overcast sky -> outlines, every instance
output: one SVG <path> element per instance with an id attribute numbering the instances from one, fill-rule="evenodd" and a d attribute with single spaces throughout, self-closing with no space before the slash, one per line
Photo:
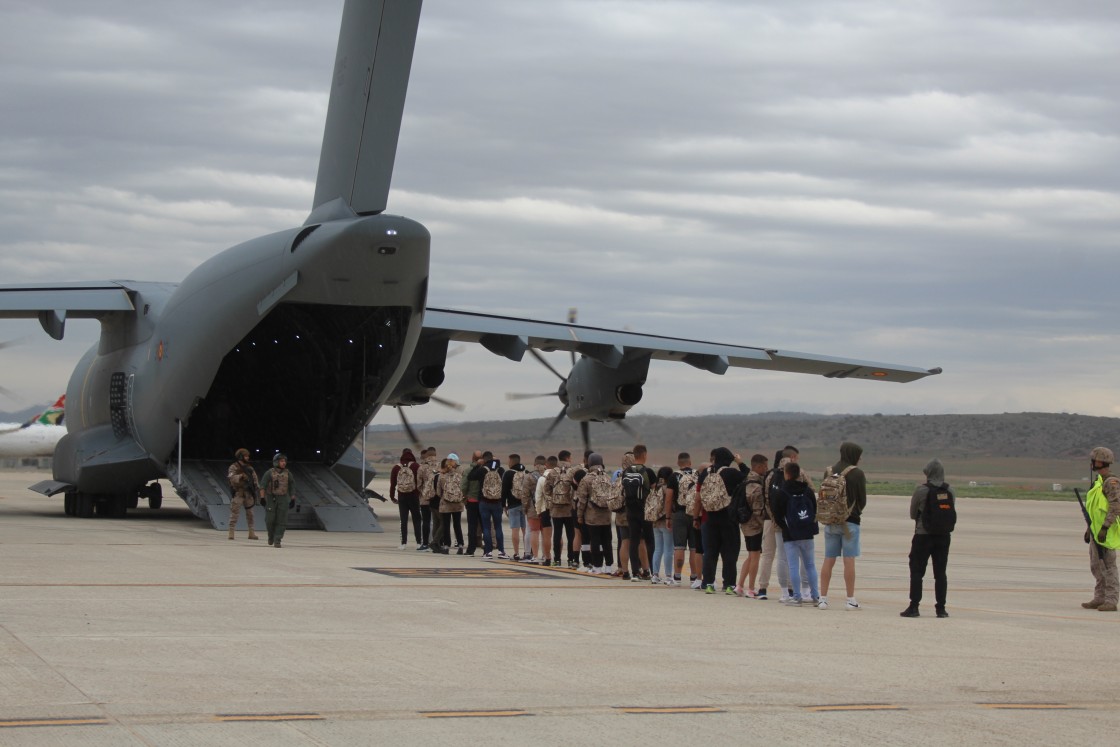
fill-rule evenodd
<path id="1" fill-rule="evenodd" d="M 421 20 L 388 210 L 423 222 L 432 232 L 431 305 L 561 321 L 571 305 L 591 325 L 944 369 L 943 375 L 904 385 L 734 370 L 718 377 L 677 364 L 654 362 L 639 413 L 660 414 L 794 410 L 828 413 L 968 413 L 1060 411 L 1119 416 L 1120 110 L 1120 5 L 1103 2 L 855 2 L 426 0 Z M 234 243 L 301 224 L 310 210 L 342 2 L 0 2 L 0 283 L 111 279 L 180 281 L 199 262 Z M 477 348 L 451 358 L 440 394 L 470 406 L 462 415 L 434 405 L 410 410 L 413 421 L 534 417 L 558 412 L 556 401 L 506 402 L 505 391 L 549 391 L 556 380 L 530 359 L 517 365 Z M 0 322 L 0 341 L 26 337 L 25 344 L 0 350 L 0 383 L 20 399 L 0 399 L 0 411 L 55 399 L 98 330 L 96 322 L 74 321 L 56 344 L 34 322 Z"/>

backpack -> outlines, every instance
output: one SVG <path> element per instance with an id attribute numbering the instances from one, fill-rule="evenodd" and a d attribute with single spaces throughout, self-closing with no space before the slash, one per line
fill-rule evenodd
<path id="1" fill-rule="evenodd" d="M 715 472 L 709 471 L 700 489 L 701 503 L 705 511 L 710 513 L 724 509 L 731 503 L 731 497 L 720 474 L 726 467 L 722 467 Z"/>
<path id="2" fill-rule="evenodd" d="M 426 462 L 421 462 L 417 476 L 417 481 L 419 484 L 420 497 L 422 501 L 427 502 L 433 497 L 435 490 L 435 472 L 430 464 Z"/>
<path id="3" fill-rule="evenodd" d="M 753 508 L 747 498 L 747 489 L 749 482 L 743 479 L 735 489 L 731 497 L 731 502 L 735 519 L 740 525 L 749 523 L 754 513 Z"/>
<path id="4" fill-rule="evenodd" d="M 695 497 L 697 476 L 693 471 L 676 473 L 678 484 L 678 489 L 676 499 L 678 505 L 687 511 L 691 511 Z"/>
<path id="5" fill-rule="evenodd" d="M 946 483 L 936 486 L 926 482 L 927 495 L 920 514 L 922 525 L 928 535 L 948 535 L 953 531 L 957 518 L 955 507 L 955 501 Z"/>
<path id="6" fill-rule="evenodd" d="M 412 470 L 409 464 L 401 464 L 397 474 L 396 489 L 398 494 L 403 493 L 411 493 L 417 491 L 416 474 Z"/>
<path id="7" fill-rule="evenodd" d="M 550 500 L 551 504 L 556 505 L 571 505 L 574 488 L 571 477 L 573 469 L 570 465 L 566 467 L 558 466 L 557 469 L 558 478 L 552 488 Z"/>
<path id="8" fill-rule="evenodd" d="M 618 482 L 620 486 L 624 505 L 628 509 L 632 507 L 645 509 L 645 502 L 650 490 L 648 475 L 640 466 L 635 465 L 628 468 L 620 475 Z"/>
<path id="9" fill-rule="evenodd" d="M 644 517 L 646 521 L 655 522 L 665 517 L 664 510 L 664 503 L 665 499 L 664 495 L 665 485 L 660 482 L 647 493 L 644 511 Z"/>
<path id="10" fill-rule="evenodd" d="M 484 467 L 486 473 L 482 483 L 481 494 L 482 498 L 489 500 L 500 500 L 502 495 L 502 476 L 497 470 Z"/>
<path id="11" fill-rule="evenodd" d="M 528 506 L 535 498 L 536 485 L 538 477 L 535 471 L 526 470 L 515 473 L 512 487 L 515 497 L 520 500 L 523 506 Z"/>
<path id="12" fill-rule="evenodd" d="M 462 503 L 465 497 L 462 490 L 462 477 L 458 468 L 440 475 L 439 487 L 442 500 L 449 503 Z"/>
<path id="13" fill-rule="evenodd" d="M 779 494 L 784 490 L 785 482 L 783 471 L 779 468 L 775 468 L 770 471 L 765 481 L 764 490 L 766 494 L 766 505 L 768 512 L 772 512 L 772 508 Z"/>
<path id="14" fill-rule="evenodd" d="M 847 487 L 846 480 L 848 473 L 855 469 L 855 465 L 850 465 L 839 473 L 826 474 L 819 489 L 818 499 L 817 516 L 819 522 L 828 525 L 844 525 L 850 515 L 852 508 L 847 501 Z"/>
<path id="15" fill-rule="evenodd" d="M 796 481 L 792 484 L 798 492 L 794 493 L 787 492 L 786 519 L 787 530 L 791 541 L 812 539 L 818 532 L 817 517 L 811 492 L 806 484 Z"/>
<path id="16" fill-rule="evenodd" d="M 609 476 L 603 471 L 593 472 L 586 478 L 592 480 L 588 496 L 590 504 L 602 509 L 610 509 L 612 498 L 615 491 Z"/>

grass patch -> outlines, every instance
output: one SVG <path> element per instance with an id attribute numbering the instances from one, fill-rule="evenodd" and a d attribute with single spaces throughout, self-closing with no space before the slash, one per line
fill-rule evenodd
<path id="1" fill-rule="evenodd" d="M 1035 485 L 1015 485 L 999 484 L 970 486 L 967 482 L 963 485 L 950 483 L 956 495 L 960 498 L 988 498 L 1056 501 L 1076 501 L 1072 486 L 1056 492 L 1050 487 L 1043 487 Z M 915 483 L 900 481 L 876 481 L 868 480 L 867 491 L 869 495 L 886 496 L 908 496 L 913 494 Z M 1083 497 L 1086 488 L 1081 491 Z"/>

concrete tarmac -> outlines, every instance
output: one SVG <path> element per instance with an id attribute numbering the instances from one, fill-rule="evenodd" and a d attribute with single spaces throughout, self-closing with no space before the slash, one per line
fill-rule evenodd
<path id="1" fill-rule="evenodd" d="M 1093 589 L 1077 504 L 1002 500 L 961 500 L 949 563 L 949 620 L 933 617 L 931 571 L 920 619 L 898 617 L 908 600 L 909 498 L 872 497 L 863 525 L 863 555 L 857 563 L 859 611 L 845 611 L 838 567 L 827 611 L 731 597 L 454 556 L 401 550 L 396 506 L 375 504 L 386 531 L 378 535 L 290 531 L 281 550 L 239 536 L 234 542 L 191 515 L 169 489 L 163 510 L 134 509 L 125 520 L 64 517 L 60 498 L 48 499 L 26 490 L 42 473 L 0 472 L 0 744 L 162 745 L 543 744 L 910 744 L 1114 744 L 1120 723 L 1117 659 L 1120 614 L 1082 610 Z"/>

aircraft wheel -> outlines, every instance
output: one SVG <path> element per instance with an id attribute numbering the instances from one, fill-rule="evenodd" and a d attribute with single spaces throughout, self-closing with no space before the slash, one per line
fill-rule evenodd
<path id="1" fill-rule="evenodd" d="M 77 512 L 77 495 L 73 492 L 68 492 L 64 494 L 64 513 L 68 516 L 75 516 Z"/>
<path id="2" fill-rule="evenodd" d="M 89 518 L 93 516 L 94 508 L 94 504 L 93 497 L 87 493 L 75 493 L 75 499 L 74 503 L 75 509 L 75 515 L 82 518 Z"/>
<path id="3" fill-rule="evenodd" d="M 162 496 L 149 497 L 149 509 L 160 509 L 162 505 Z"/>
<path id="4" fill-rule="evenodd" d="M 129 496 L 125 502 L 125 508 L 129 508 L 134 509 L 138 507 L 139 501 L 139 494 L 133 494 Z"/>

